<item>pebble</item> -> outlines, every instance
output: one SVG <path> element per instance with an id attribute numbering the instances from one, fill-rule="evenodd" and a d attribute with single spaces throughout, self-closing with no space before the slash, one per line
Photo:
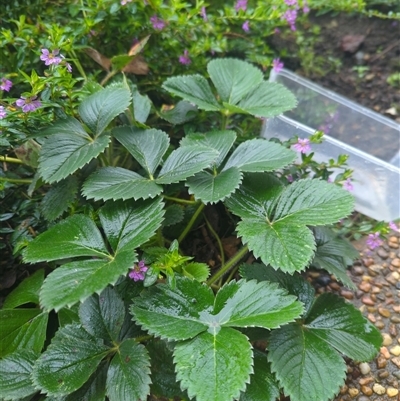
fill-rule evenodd
<path id="1" fill-rule="evenodd" d="M 367 296 L 363 296 L 361 300 L 365 305 L 371 305 L 369 306 L 375 305 L 375 303 L 371 298 Z"/>
<path id="2" fill-rule="evenodd" d="M 391 314 L 389 310 L 385 308 L 378 308 L 378 311 L 381 316 L 388 318 L 392 315 Z"/>
<path id="3" fill-rule="evenodd" d="M 368 282 L 364 281 L 363 280 L 359 286 L 359 289 L 364 292 L 368 293 L 369 292 L 371 288 L 371 284 Z"/>
<path id="4" fill-rule="evenodd" d="M 388 378 L 389 374 L 390 373 L 386 370 L 379 372 L 378 375 L 379 378 L 382 379 Z"/>
<path id="5" fill-rule="evenodd" d="M 397 378 L 400 379 L 400 370 L 398 370 L 391 373 Z"/>
<path id="6" fill-rule="evenodd" d="M 371 368 L 369 364 L 365 362 L 359 364 L 360 371 L 362 375 L 367 375 L 371 370 Z"/>
<path id="7" fill-rule="evenodd" d="M 377 252 L 378 255 L 383 259 L 387 259 L 389 257 L 389 253 L 383 249 L 381 247 Z"/>
<path id="8" fill-rule="evenodd" d="M 368 267 L 372 265 L 374 262 L 375 261 L 371 258 L 366 258 L 362 259 L 362 264 L 363 262 L 364 266 Z"/>
<path id="9" fill-rule="evenodd" d="M 361 392 L 366 395 L 368 396 L 372 394 L 373 392 L 373 391 L 370 387 L 366 386 L 361 386 Z"/>
<path id="10" fill-rule="evenodd" d="M 399 394 L 399 390 L 395 388 L 391 387 L 389 387 L 386 392 L 388 396 L 392 398 L 393 397 L 397 396 Z"/>
<path id="11" fill-rule="evenodd" d="M 400 259 L 398 258 L 396 258 L 392 260 L 391 265 L 395 267 L 400 267 Z"/>
<path id="12" fill-rule="evenodd" d="M 390 319 L 391 322 L 396 323 L 400 323 L 400 316 L 392 316 Z"/>
<path id="13" fill-rule="evenodd" d="M 357 401 L 368 401 L 370 400 L 369 397 L 360 396 Z M 372 391 L 371 389 L 371 393 L 372 395 Z M 371 394 L 366 394 L 369 395 Z"/>
<path id="14" fill-rule="evenodd" d="M 390 324 L 389 327 L 389 333 L 392 337 L 396 337 L 398 332 L 396 327 L 395 324 Z"/>
<path id="15" fill-rule="evenodd" d="M 373 390 L 376 394 L 381 395 L 385 394 L 386 393 L 386 389 L 381 385 L 377 383 L 376 382 L 373 386 Z"/>
<path id="16" fill-rule="evenodd" d="M 331 282 L 329 285 L 329 287 L 336 291 L 338 291 L 340 289 L 340 285 L 336 282 Z"/>
<path id="17" fill-rule="evenodd" d="M 360 379 L 359 382 L 360 385 L 363 386 L 370 383 L 374 381 L 374 378 L 370 376 L 369 377 L 363 378 Z"/>
<path id="18" fill-rule="evenodd" d="M 399 356 L 400 354 L 400 345 L 396 345 L 396 346 L 390 349 L 390 353 L 396 356 Z"/>
<path id="19" fill-rule="evenodd" d="M 354 388 L 349 388 L 348 392 L 351 397 L 354 398 L 359 394 L 359 390 L 358 389 L 353 387 Z"/>
<path id="20" fill-rule="evenodd" d="M 356 276 L 360 276 L 364 274 L 364 269 L 360 266 L 353 266 L 352 271 L 352 273 Z"/>
<path id="21" fill-rule="evenodd" d="M 385 325 L 382 320 L 380 320 L 376 322 L 375 325 L 379 330 L 381 330 L 385 328 Z"/>
<path id="22" fill-rule="evenodd" d="M 374 277 L 381 273 L 382 266 L 375 264 L 371 264 L 373 265 L 368 266 L 368 271 L 370 275 Z"/>
<path id="23" fill-rule="evenodd" d="M 351 291 L 345 290 L 341 290 L 340 292 L 341 296 L 342 296 L 346 299 L 350 300 L 354 299 L 354 293 Z"/>
<path id="24" fill-rule="evenodd" d="M 395 357 L 390 360 L 393 362 L 399 369 L 400 367 L 400 357 Z"/>
<path id="25" fill-rule="evenodd" d="M 388 347 L 383 346 L 382 348 L 381 346 L 380 352 L 383 357 L 387 359 L 390 359 L 390 354 L 387 348 Z"/>
<path id="26" fill-rule="evenodd" d="M 399 282 L 400 276 L 400 274 L 397 272 L 392 272 L 385 278 L 390 284 L 395 285 Z"/>
<path id="27" fill-rule="evenodd" d="M 376 361 L 376 364 L 378 369 L 382 369 L 386 367 L 387 363 L 387 359 L 385 357 L 381 356 L 379 356 Z"/>
<path id="28" fill-rule="evenodd" d="M 391 337 L 388 333 L 382 333 L 383 342 L 382 345 L 385 346 L 391 345 L 393 342 L 392 338 Z"/>

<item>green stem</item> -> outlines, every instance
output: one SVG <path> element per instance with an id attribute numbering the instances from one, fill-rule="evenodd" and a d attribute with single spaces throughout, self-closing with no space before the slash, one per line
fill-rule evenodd
<path id="1" fill-rule="evenodd" d="M 177 203 L 180 203 L 189 205 L 193 205 L 197 203 L 197 201 L 184 200 L 184 199 L 177 198 L 164 195 L 163 196 L 164 199 L 173 201 Z"/>
<path id="2" fill-rule="evenodd" d="M 32 180 L 30 179 L 15 179 L 3 177 L 0 177 L 0 181 L 10 182 L 11 183 L 24 184 L 28 184 L 32 183 Z"/>
<path id="3" fill-rule="evenodd" d="M 205 221 L 208 228 L 211 233 L 214 237 L 218 244 L 219 249 L 221 257 L 221 265 L 222 267 L 225 263 L 225 257 L 223 248 L 222 243 L 218 235 L 213 228 L 209 221 L 205 217 Z"/>
<path id="4" fill-rule="evenodd" d="M 228 271 L 238 263 L 239 263 L 242 258 L 248 253 L 248 247 L 244 246 L 224 265 L 207 281 L 207 284 L 210 285 L 214 283 Z"/>
<path id="5" fill-rule="evenodd" d="M 199 215 L 200 215 L 203 210 L 205 206 L 205 204 L 201 203 L 196 211 L 190 220 L 184 231 L 181 234 L 178 239 L 178 242 L 181 243 L 187 235 L 192 228 Z"/>
<path id="6" fill-rule="evenodd" d="M 228 125 L 228 121 L 229 115 L 224 113 L 222 114 L 221 125 L 221 130 L 225 130 L 227 125 Z"/>
<path id="7" fill-rule="evenodd" d="M 19 159 L 6 156 L 0 156 L 0 161 L 5 162 L 19 164 L 23 164 L 23 162 Z"/>

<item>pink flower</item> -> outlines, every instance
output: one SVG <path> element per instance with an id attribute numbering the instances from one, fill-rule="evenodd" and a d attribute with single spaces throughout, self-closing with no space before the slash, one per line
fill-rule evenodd
<path id="1" fill-rule="evenodd" d="M 160 30 L 164 29 L 165 25 L 166 25 L 164 21 L 161 19 L 160 19 L 155 15 L 153 15 L 150 19 L 150 21 L 152 25 L 155 30 Z"/>
<path id="2" fill-rule="evenodd" d="M 298 142 L 292 146 L 298 152 L 302 153 L 306 153 L 310 151 L 311 150 L 310 141 L 309 139 L 305 138 L 306 139 L 298 138 Z"/>
<path id="3" fill-rule="evenodd" d="M 272 63 L 272 67 L 274 71 L 274 72 L 278 73 L 283 69 L 284 65 L 284 63 L 280 61 L 280 59 L 279 58 L 275 58 Z"/>
<path id="4" fill-rule="evenodd" d="M 5 118 L 7 114 L 4 106 L 0 106 L 0 119 L 1 119 Z"/>
<path id="5" fill-rule="evenodd" d="M 287 4 L 286 5 L 290 6 L 294 6 L 297 5 L 297 0 L 285 0 L 283 1 Z"/>
<path id="6" fill-rule="evenodd" d="M 41 103 L 38 99 L 37 101 L 37 96 L 30 97 L 26 98 L 22 96 L 20 96 L 22 97 L 15 102 L 17 106 L 22 108 L 22 111 L 26 113 L 31 111 L 35 111 L 37 108 L 41 107 Z"/>
<path id="7" fill-rule="evenodd" d="M 191 64 L 191 60 L 188 55 L 188 51 L 189 50 L 185 49 L 183 55 L 180 55 L 179 58 L 179 62 L 184 65 L 188 65 Z"/>
<path id="8" fill-rule="evenodd" d="M 296 31 L 296 28 L 295 24 L 297 17 L 297 11 L 293 9 L 289 9 L 291 10 L 288 10 L 283 14 L 282 19 L 285 19 L 288 23 L 289 24 L 292 31 Z"/>
<path id="9" fill-rule="evenodd" d="M 286 176 L 288 182 L 291 183 L 294 181 L 293 177 L 290 173 L 288 176 L 287 174 L 287 178 Z"/>
<path id="10" fill-rule="evenodd" d="M 246 11 L 247 7 L 247 0 L 237 0 L 237 1 L 234 7 L 237 13 L 240 10 Z"/>
<path id="11" fill-rule="evenodd" d="M 247 20 L 243 23 L 242 28 L 245 32 L 249 32 L 250 28 L 249 27 L 249 21 Z"/>
<path id="12" fill-rule="evenodd" d="M 349 177 L 343 184 L 343 189 L 344 189 L 350 192 L 351 190 L 352 192 L 354 188 L 351 182 L 351 180 Z"/>
<path id="13" fill-rule="evenodd" d="M 13 84 L 11 83 L 13 82 L 5 78 L 1 78 L 1 82 L 0 87 L 1 90 L 9 92 Z"/>
<path id="14" fill-rule="evenodd" d="M 209 21 L 208 20 L 206 12 L 206 7 L 203 6 L 201 9 L 200 14 L 205 22 Z"/>
<path id="15" fill-rule="evenodd" d="M 367 239 L 366 242 L 367 246 L 372 250 L 380 246 L 383 242 L 379 237 L 380 237 L 380 233 L 378 232 L 374 233 L 376 234 L 369 234 Z"/>
<path id="16" fill-rule="evenodd" d="M 66 67 L 69 73 L 70 72 L 71 74 L 72 70 L 72 66 L 68 63 L 66 61 Z"/>
<path id="17" fill-rule="evenodd" d="M 59 50 L 56 49 L 51 52 L 50 53 L 48 49 L 43 49 L 41 50 L 42 54 L 40 57 L 41 60 L 44 61 L 46 66 L 53 65 L 51 64 L 58 65 L 62 60 L 62 58 L 57 56 L 59 54 Z"/>
<path id="18" fill-rule="evenodd" d="M 388 225 L 389 228 L 394 231 L 399 231 L 399 229 L 396 224 L 392 221 L 390 221 Z"/>
<path id="19" fill-rule="evenodd" d="M 129 277 L 135 281 L 143 281 L 145 277 L 145 273 L 148 269 L 143 260 L 140 260 L 136 266 L 135 264 L 133 268 L 129 273 Z"/>

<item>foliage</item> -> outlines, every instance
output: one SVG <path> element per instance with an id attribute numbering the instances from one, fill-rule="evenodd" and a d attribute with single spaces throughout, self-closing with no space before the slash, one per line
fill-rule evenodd
<path id="1" fill-rule="evenodd" d="M 14 80 L 12 89 L 2 91 L 2 161 L 13 167 L 0 171 L 6 210 L 0 218 L 8 223 L 15 255 L 22 255 L 26 270 L 34 272 L 9 293 L 0 312 L 3 325 L 0 335 L 0 393 L 4 400 L 32 399 L 63 400 L 144 400 L 149 394 L 202 401 L 275 401 L 283 392 L 294 401 L 331 399 L 343 383 L 346 368 L 341 354 L 357 360 L 372 359 L 382 343 L 378 332 L 357 310 L 332 294 L 318 297 L 300 273 L 311 266 L 329 271 L 347 286 L 353 286 L 345 270 L 357 253 L 328 226 L 352 213 L 352 195 L 335 183 L 327 183 L 333 167 L 343 168 L 345 180 L 350 175 L 343 156 L 324 165 L 313 161 L 313 154 L 302 154 L 301 163 L 294 163 L 297 154 L 290 148 L 298 138 L 284 143 L 257 138 L 260 119 L 273 117 L 296 106 L 295 98 L 284 86 L 266 81 L 259 67 L 271 66 L 272 52 L 264 46 L 261 28 L 268 35 L 288 22 L 281 17 L 288 7 L 280 1 L 242 7 L 210 5 L 188 3 L 177 0 L 167 7 L 162 1 L 124 3 L 111 0 L 72 2 L 49 20 L 50 6 L 34 0 L 5 9 L 6 22 L 1 31 L 0 57 L 5 57 L 4 78 Z M 215 267 L 191 253 L 192 236 L 205 227 L 218 245 L 221 263 Z M 226 262 L 221 237 L 223 231 L 240 236 L 243 247 Z M 241 279 L 234 279 L 236 265 L 250 252 L 263 263 L 240 266 Z M 216 228 L 206 212 L 218 207 L 228 228 Z M 268 342 L 256 348 L 251 336 L 256 329 Z M 190 57 L 191 62 L 170 63 L 180 56 Z M 210 60 L 211 52 L 231 56 Z M 43 48 L 53 53 L 48 65 Z M 250 20 L 250 33 L 239 27 Z M 316 133 L 311 140 L 321 142 L 321 133 Z M 132 45 L 131 31 L 138 36 Z M 29 6 L 32 17 L 25 17 Z"/>

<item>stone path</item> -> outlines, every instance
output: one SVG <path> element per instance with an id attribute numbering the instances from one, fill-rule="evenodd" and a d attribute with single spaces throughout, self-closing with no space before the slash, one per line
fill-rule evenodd
<path id="1" fill-rule="evenodd" d="M 352 267 L 350 271 L 351 277 L 358 287 L 357 291 L 351 291 L 341 286 L 335 281 L 331 281 L 328 285 L 319 287 L 318 292 L 331 291 L 338 292 L 357 307 L 381 332 L 383 337 L 383 345 L 378 355 L 372 362 L 366 363 L 348 362 L 348 368 L 347 379 L 339 394 L 333 401 L 400 401 L 400 249 L 400 233 L 392 233 L 383 245 L 372 251 L 367 248 L 364 240 L 354 244 L 360 252 L 360 258 Z"/>

